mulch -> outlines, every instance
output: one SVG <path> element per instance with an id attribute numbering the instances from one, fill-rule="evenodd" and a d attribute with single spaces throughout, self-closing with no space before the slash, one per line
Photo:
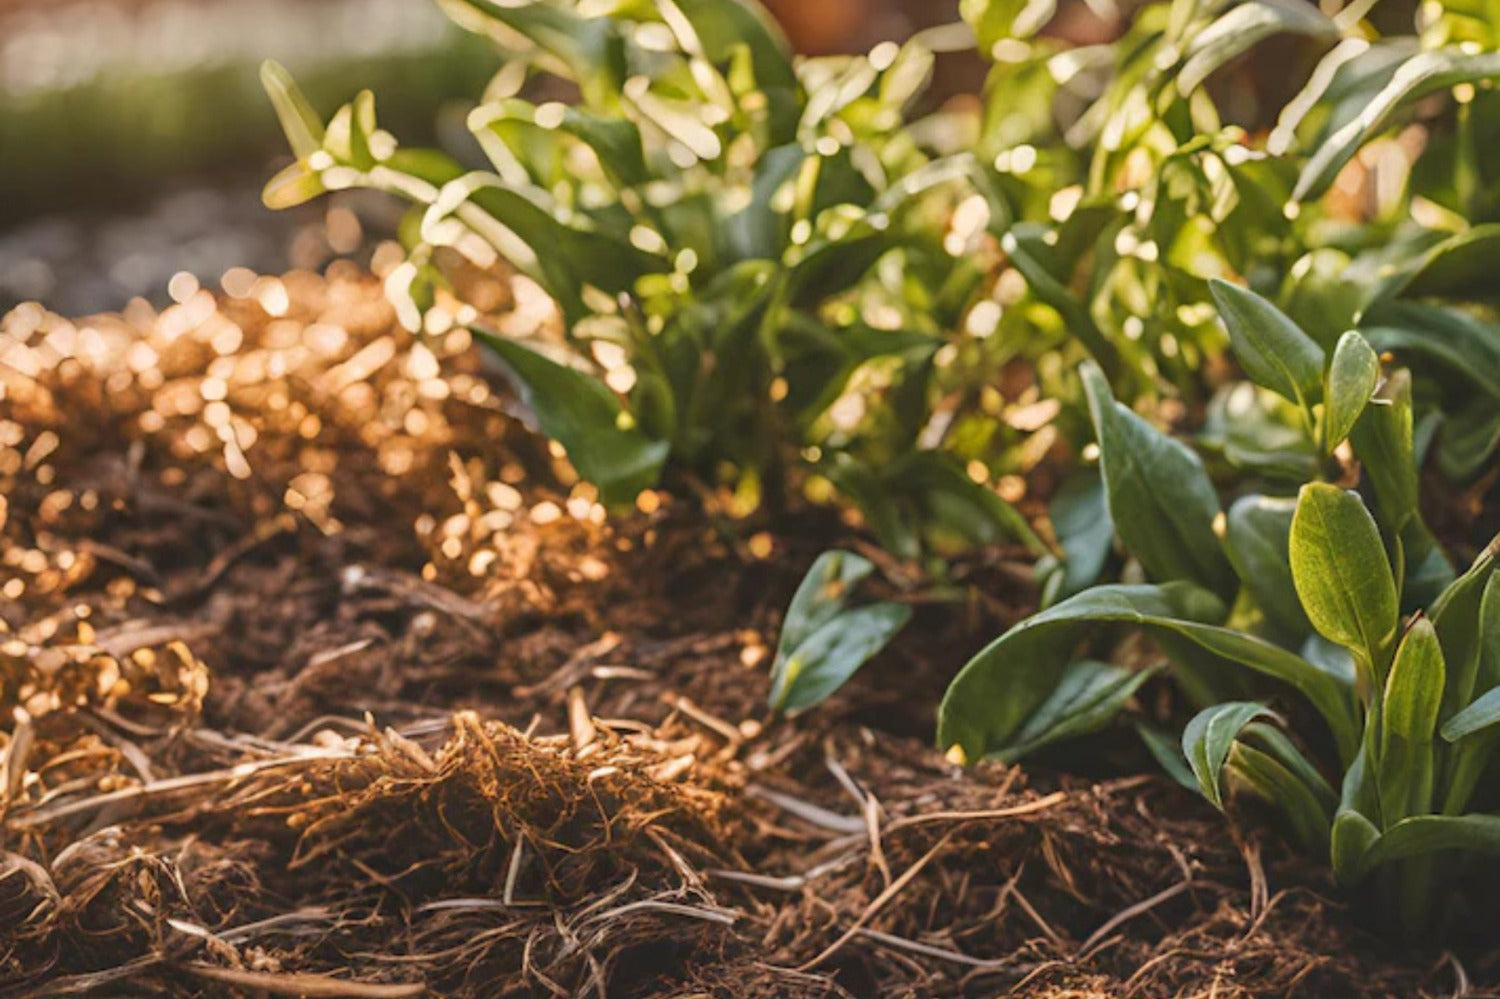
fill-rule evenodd
<path id="1" fill-rule="evenodd" d="M 780 611 L 819 548 L 860 538 L 828 513 L 807 511 L 777 525 L 748 525 L 653 492 L 635 516 L 611 519 L 538 438 L 456 321 L 417 340 L 398 330 L 375 277 L 345 266 L 243 282 L 232 295 L 181 287 L 172 307 L 70 321 L 26 305 L 0 322 L 0 996 L 1048 996 L 1484 996 L 1500 969 L 1483 942 L 1451 951 L 1378 939 L 1317 869 L 1289 857 L 1270 833 L 1242 831 L 1105 739 L 1080 778 L 989 763 L 959 771 L 929 745 L 934 705 L 956 664 L 1035 600 L 1023 563 L 1003 549 L 975 555 L 955 569 L 969 600 L 920 606 L 915 627 L 827 704 L 794 720 L 773 718 L 763 705 Z M 524 288 L 481 277 L 466 293 L 503 324 L 535 323 Z"/>

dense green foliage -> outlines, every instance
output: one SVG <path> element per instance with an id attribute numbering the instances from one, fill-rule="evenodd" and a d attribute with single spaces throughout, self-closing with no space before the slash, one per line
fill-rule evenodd
<path id="1" fill-rule="evenodd" d="M 409 262 L 393 283 L 413 324 L 436 283 L 433 247 L 495 250 L 555 298 L 567 331 L 562 344 L 524 343 L 479 331 L 515 377 L 539 423 L 610 503 L 627 502 L 643 487 L 692 481 L 777 503 L 812 480 L 832 483 L 895 555 L 932 553 L 934 542 L 1039 541 L 987 481 L 1047 463 L 1062 476 L 1049 508 L 1053 544 L 1038 564 L 1043 608 L 982 651 L 954 680 L 939 715 L 939 743 L 958 759 L 1016 758 L 1130 715 L 1162 765 L 1224 809 L 1246 795 L 1271 802 L 1303 847 L 1326 855 L 1347 883 L 1374 878 L 1415 925 L 1442 884 L 1436 853 L 1500 848 L 1500 777 L 1488 771 L 1500 718 L 1500 596 L 1494 544 L 1460 575 L 1418 504 L 1423 468 L 1463 485 L 1494 469 L 1500 441 L 1500 287 L 1487 274 L 1500 238 L 1500 166 L 1479 152 L 1500 137 L 1500 17 L 1477 0 L 1423 4 L 1414 31 L 1381 36 L 1368 3 L 1331 13 L 1293 0 L 1177 0 L 1140 6 L 1116 43 L 1073 47 L 1046 34 L 1050 3 L 964 0 L 960 8 L 991 69 L 980 107 L 911 118 L 943 32 L 850 58 L 794 60 L 757 8 L 735 0 L 498 3 L 448 0 L 458 23 L 496 38 L 507 61 L 470 120 L 491 168 L 471 171 L 441 152 L 403 149 L 377 126 L 366 94 L 323 124 L 275 67 L 265 76 L 299 160 L 267 188 L 274 205 L 353 185 L 394 191 L 419 205 Z M 831 552 L 815 565 L 789 609 L 773 671 L 772 707 L 799 710 L 824 700 L 907 621 L 902 604 L 850 600 L 875 567 L 852 552 Z M 1272 38 L 1289 100 L 1232 79 L 1260 41 Z M 1151 678 L 1164 677 L 1191 711 L 1145 718 L 1134 695 Z M 533 103 L 522 96 L 562 78 L 577 88 L 577 103 Z M 1024 386 L 1003 398 L 998 373 L 1020 361 Z M 1121 631 L 1148 635 L 1122 663 Z"/>
<path id="2" fill-rule="evenodd" d="M 980 544 L 1010 535 L 1037 544 L 1025 523 L 996 494 L 973 481 L 953 453 L 919 442 L 933 412 L 935 361 L 981 286 L 985 264 L 960 258 L 947 231 L 956 201 L 966 190 L 973 158 L 956 145 L 965 129 L 915 125 L 904 113 L 927 83 L 934 56 L 922 40 L 881 46 L 868 56 L 794 61 L 763 13 L 735 0 L 617 4 L 608 16 L 573 3 L 494 4 L 480 0 L 447 3 L 459 24 L 495 38 L 506 61 L 468 121 L 492 168 L 471 171 L 443 152 L 403 149 L 377 127 L 372 97 L 365 93 L 323 125 L 279 67 L 268 66 L 264 77 L 299 159 L 267 188 L 268 204 L 288 206 L 326 190 L 362 186 L 393 191 L 421 206 L 409 262 L 396 281 L 414 325 L 438 275 L 430 262 L 432 248 L 446 244 L 476 253 L 475 236 L 553 296 L 567 326 L 566 344 L 527 344 L 486 336 L 528 394 L 540 425 L 611 504 L 628 503 L 643 488 L 684 477 L 776 504 L 811 473 L 830 480 L 858 505 L 889 548 L 913 555 L 933 538 Z M 576 104 L 527 101 L 527 83 L 560 80 L 577 86 Z"/>

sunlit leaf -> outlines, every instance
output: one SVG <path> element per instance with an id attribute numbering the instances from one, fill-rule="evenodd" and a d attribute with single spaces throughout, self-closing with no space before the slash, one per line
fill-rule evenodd
<path id="1" fill-rule="evenodd" d="M 1303 486 L 1291 527 L 1289 542 L 1292 576 L 1304 609 L 1315 628 L 1327 639 L 1351 649 L 1366 670 L 1382 685 L 1398 625 L 1397 593 L 1382 540 L 1373 518 L 1357 496 L 1330 484 L 1314 483 Z"/>

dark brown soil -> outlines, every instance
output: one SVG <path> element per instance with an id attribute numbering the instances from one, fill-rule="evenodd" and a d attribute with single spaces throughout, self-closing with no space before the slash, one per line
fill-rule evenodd
<path id="1" fill-rule="evenodd" d="M 781 609 L 816 551 L 848 532 L 814 512 L 770 535 L 659 499 L 612 524 L 515 418 L 461 333 L 416 342 L 396 331 L 375 279 L 351 271 L 263 280 L 244 299 L 191 295 L 166 312 L 69 322 L 25 308 L 0 324 L 0 703 L 5 781 L 0 788 L 0 996 L 334 996 L 1353 996 L 1478 995 L 1500 976 L 1494 954 L 1404 949 L 1366 935 L 1316 871 L 1285 859 L 1273 839 L 1236 837 L 1216 814 L 1168 782 L 1096 760 L 1096 783 L 988 765 L 960 772 L 927 745 L 936 698 L 960 661 L 1032 601 L 1025 572 L 996 551 L 959 568 L 972 596 L 964 605 L 925 605 L 901 642 L 820 710 L 787 722 L 766 713 L 767 669 Z M 469 290 L 501 314 L 516 303 L 498 285 Z"/>

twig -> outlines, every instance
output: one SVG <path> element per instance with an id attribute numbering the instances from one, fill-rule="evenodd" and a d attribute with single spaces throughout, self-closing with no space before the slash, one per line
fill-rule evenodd
<path id="1" fill-rule="evenodd" d="M 1175 884 L 1152 896 L 1121 911 L 1107 921 L 1085 940 L 1077 952 L 1075 960 L 1084 960 L 1091 950 L 1110 933 L 1124 923 L 1183 893 L 1193 886 L 1191 882 L 1183 881 Z"/>
<path id="2" fill-rule="evenodd" d="M 194 975 L 249 990 L 261 990 L 272 994 L 306 997 L 354 997 L 358 999 L 402 999 L 423 995 L 428 990 L 424 983 L 368 984 L 317 974 L 295 973 L 283 974 L 224 968 L 200 962 L 182 962 L 179 967 Z"/>
<path id="3" fill-rule="evenodd" d="M 856 936 L 863 925 L 876 915 L 884 905 L 898 894 L 947 844 L 952 836 L 951 830 L 873 900 L 850 928 L 814 958 L 797 967 L 797 971 L 809 971 L 830 957 Z"/>
<path id="4" fill-rule="evenodd" d="M 859 935 L 884 945 L 975 968 L 990 970 L 1024 971 L 1030 969 L 1031 965 L 1020 965 L 1006 959 L 986 959 L 976 958 L 958 951 L 942 948 L 886 933 L 866 928 L 857 929 Z"/>

